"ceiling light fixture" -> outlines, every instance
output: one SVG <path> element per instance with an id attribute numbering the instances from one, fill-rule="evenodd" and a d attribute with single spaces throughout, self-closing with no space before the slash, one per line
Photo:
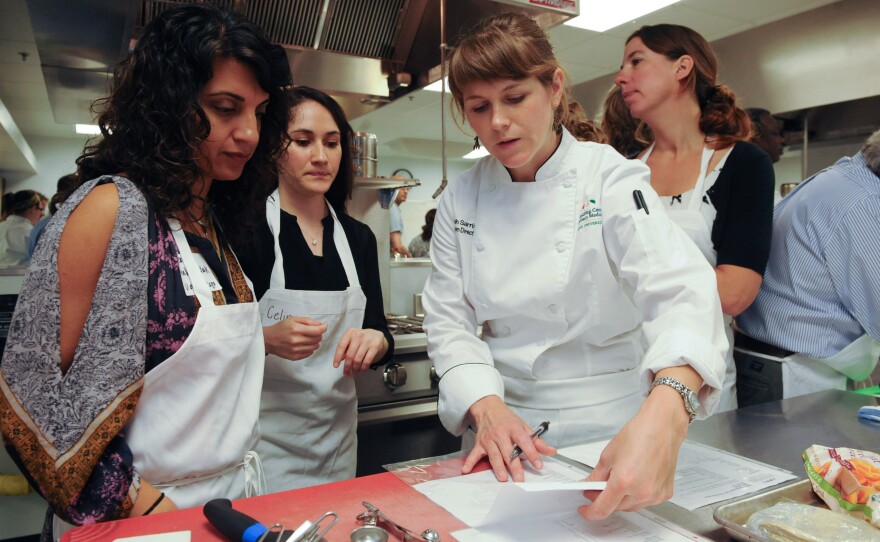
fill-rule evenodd
<path id="1" fill-rule="evenodd" d="M 86 124 L 76 124 L 75 129 L 77 134 L 94 135 L 100 135 L 101 133 L 100 127 L 98 125 Z"/>
<path id="2" fill-rule="evenodd" d="M 487 151 L 485 147 L 480 146 L 482 147 L 475 149 L 462 157 L 465 159 L 477 159 L 489 155 L 488 149 Z"/>
<path id="3" fill-rule="evenodd" d="M 442 78 L 424 87 L 424 90 L 439 92 L 443 91 L 442 90 L 443 82 L 445 78 Z M 448 88 L 448 81 L 447 86 Z"/>
<path id="4" fill-rule="evenodd" d="M 582 0 L 580 7 L 581 15 L 565 22 L 562 24 L 598 32 L 602 32 L 621 25 L 675 3 L 680 0 L 628 0 L 624 2 L 613 2 Z"/>

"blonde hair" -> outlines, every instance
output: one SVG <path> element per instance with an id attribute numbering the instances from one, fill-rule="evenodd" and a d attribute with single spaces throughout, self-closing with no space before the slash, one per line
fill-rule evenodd
<path id="1" fill-rule="evenodd" d="M 453 103 L 461 118 L 457 120 L 464 119 L 463 88 L 473 82 L 486 82 L 500 79 L 521 80 L 534 77 L 547 88 L 551 85 L 556 71 L 562 69 L 554 55 L 553 48 L 546 34 L 535 21 L 523 13 L 513 11 L 490 16 L 480 21 L 475 27 L 464 34 L 450 56 L 448 81 Z M 604 142 L 604 137 L 599 129 L 586 115 L 583 109 L 572 99 L 570 89 L 566 83 L 563 89 L 560 103 L 554 112 L 554 127 L 559 132 L 564 125 L 577 139 Z"/>

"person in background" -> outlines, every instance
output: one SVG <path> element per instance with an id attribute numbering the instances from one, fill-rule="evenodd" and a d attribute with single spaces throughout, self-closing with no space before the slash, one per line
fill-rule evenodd
<path id="1" fill-rule="evenodd" d="M 227 240 L 246 230 L 246 211 L 263 204 L 277 177 L 276 161 L 284 149 L 289 113 L 282 87 L 291 83 L 285 50 L 269 41 L 259 28 L 239 15 L 204 4 L 166 9 L 145 26 L 131 54 L 115 68 L 109 96 L 96 104 L 102 137 L 88 145 L 77 161 L 80 186 L 63 201 L 35 251 L 18 300 L 0 370 L 0 428 L 9 453 L 50 507 L 44 539 L 58 538 L 69 527 L 198 506 L 214 498 L 240 498 L 259 493 L 260 468 L 253 451 L 259 436 L 258 416 L 265 358 L 257 303 Z M 220 217 L 241 229 L 221 231 L 217 225 Z"/>
<path id="2" fill-rule="evenodd" d="M 30 256 L 27 249 L 28 238 L 35 225 L 43 217 L 47 203 L 45 196 L 33 190 L 21 190 L 13 194 L 10 203 L 10 213 L 6 220 L 0 223 L 0 266 L 13 266 L 24 265 L 28 263 Z"/>
<path id="3" fill-rule="evenodd" d="M 738 105 L 733 90 L 717 83 L 717 60 L 707 41 L 692 29 L 680 25 L 661 24 L 642 27 L 627 38 L 621 69 L 615 79 L 631 116 L 639 125 L 629 140 L 650 145 L 637 156 L 651 169 L 651 185 L 658 194 L 671 219 L 686 232 L 714 268 L 729 344 L 733 338 L 732 319 L 752 303 L 759 289 L 770 249 L 775 181 L 772 165 L 765 153 L 747 141 L 751 131 L 748 115 Z M 736 372 L 732 351 L 728 350 L 726 360 L 727 367 L 719 411 L 737 409 Z M 633 147 L 625 140 L 619 151 L 628 151 Z M 629 134 L 626 122 L 620 129 Z"/>
<path id="4" fill-rule="evenodd" d="M 784 145 L 785 141 L 781 129 L 780 123 L 771 114 L 768 110 L 760 108 L 747 108 L 747 112 L 751 120 L 752 126 L 751 142 L 766 152 L 774 164 L 779 161 L 784 151 Z"/>
<path id="5" fill-rule="evenodd" d="M 601 128 L 608 138 L 608 144 L 612 146 L 626 158 L 634 158 L 646 148 L 647 144 L 636 139 L 635 133 L 639 125 L 638 120 L 634 119 L 630 113 L 627 105 L 623 98 L 620 87 L 614 84 L 606 94 L 603 110 Z"/>
<path id="6" fill-rule="evenodd" d="M 10 213 L 10 209 L 12 201 L 13 192 L 8 192 L 2 195 L 2 213 L 0 213 L 0 223 L 6 220 Z"/>
<path id="7" fill-rule="evenodd" d="M 305 86 L 291 90 L 291 121 L 288 131 L 292 140 L 282 160 L 278 189 L 266 200 L 265 209 L 251 239 L 241 249 L 243 269 L 253 281 L 260 307 L 267 354 L 260 417 L 262 438 L 257 448 L 266 471 L 269 491 L 276 492 L 355 477 L 357 462 L 357 401 L 353 376 L 391 358 L 394 344 L 385 319 L 379 272 L 377 241 L 370 228 L 346 214 L 346 201 L 352 196 L 353 176 L 350 140 L 352 130 L 339 103 L 325 93 Z"/>
<path id="8" fill-rule="evenodd" d="M 497 480 L 524 480 L 521 459 L 510 455 L 516 444 L 533 467 L 542 468 L 541 454 L 554 454 L 555 448 L 613 435 L 589 479 L 608 481 L 605 492 L 585 492 L 594 501 L 579 510 L 586 519 L 601 519 L 618 510 L 635 510 L 671 498 L 678 451 L 692 418 L 710 415 L 718 399 L 727 347 L 714 275 L 694 244 L 673 224 L 650 185 L 648 167 L 625 159 L 608 145 L 577 141 L 567 127 L 587 120 L 569 117 L 570 91 L 546 34 L 534 20 L 519 12 L 489 16 L 463 36 L 449 59 L 449 85 L 456 108 L 490 153 L 448 186 L 438 205 L 431 244 L 432 269 L 423 294 L 428 353 L 440 377 L 438 411 L 443 425 L 456 436 L 465 433 L 464 449 L 473 446 L 461 470 L 466 473 L 487 456 Z M 533 442 L 529 436 L 541 421 L 550 421 L 550 431 Z"/>
<path id="9" fill-rule="evenodd" d="M 880 130 L 870 136 L 856 155 L 844 158 L 803 182 L 777 205 L 774 211 L 772 247 L 764 281 L 753 305 L 737 317 L 736 356 L 740 403 L 748 405 L 830 389 L 845 389 L 868 377 L 876 366 L 880 350 L 880 243 Z"/>
<path id="10" fill-rule="evenodd" d="M 422 232 L 411 240 L 408 249 L 412 257 L 417 258 L 427 258 L 430 254 L 430 242 L 433 231 L 433 226 L 436 213 L 436 209 L 431 209 L 425 213 L 425 223 L 422 228 Z"/>
<path id="11" fill-rule="evenodd" d="M 27 243 L 27 251 L 29 259 L 33 255 L 38 241 L 47 223 L 56 212 L 59 201 L 63 194 L 69 193 L 74 188 L 78 185 L 77 174 L 67 174 L 58 179 L 56 187 L 56 193 L 50 198 L 48 208 L 49 214 L 40 219 L 34 226 L 29 235 Z"/>
<path id="12" fill-rule="evenodd" d="M 403 221 L 400 209 L 400 205 L 406 201 L 408 194 L 408 188 L 405 187 L 397 189 L 393 201 L 389 207 L 390 217 L 390 238 L 391 256 L 412 257 L 403 240 Z"/>

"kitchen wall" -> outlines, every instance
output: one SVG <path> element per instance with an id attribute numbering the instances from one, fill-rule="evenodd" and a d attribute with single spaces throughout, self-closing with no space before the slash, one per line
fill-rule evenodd
<path id="1" fill-rule="evenodd" d="M 76 172 L 75 160 L 82 152 L 88 136 L 77 138 L 29 137 L 28 141 L 37 159 L 37 173 L 33 175 L 17 175 L 3 172 L 7 177 L 6 191 L 15 191 L 27 188 L 38 191 L 50 198 L 55 192 L 58 178 L 66 174 Z"/>
<path id="2" fill-rule="evenodd" d="M 439 156 L 435 158 L 416 158 L 399 155 L 383 155 L 378 157 L 377 176 L 390 176 L 396 170 L 402 168 L 409 170 L 415 178 L 420 180 L 421 185 L 410 189 L 407 200 L 401 207 L 401 213 L 404 223 L 404 241 L 407 246 L 412 238 L 421 233 L 425 214 L 428 210 L 437 207 L 438 200 L 433 199 L 432 195 L 440 185 L 442 177 L 442 161 Z M 471 167 L 476 162 L 472 160 L 452 159 L 447 161 L 447 178 L 451 183 L 457 175 Z"/>

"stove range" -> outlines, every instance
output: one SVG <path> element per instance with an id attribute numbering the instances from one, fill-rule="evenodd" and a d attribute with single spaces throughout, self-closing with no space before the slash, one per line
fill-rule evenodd
<path id="1" fill-rule="evenodd" d="M 389 330 L 394 337 L 395 349 L 393 358 L 385 365 L 366 371 L 355 376 L 359 407 L 359 420 L 363 423 L 381 419 L 395 411 L 398 416 L 407 413 L 406 409 L 397 408 L 405 405 L 420 404 L 423 408 L 415 410 L 423 414 L 431 414 L 436 412 L 436 400 L 438 393 L 436 376 L 432 365 L 426 353 L 426 335 L 422 326 L 424 316 L 403 316 L 387 315 Z"/>

